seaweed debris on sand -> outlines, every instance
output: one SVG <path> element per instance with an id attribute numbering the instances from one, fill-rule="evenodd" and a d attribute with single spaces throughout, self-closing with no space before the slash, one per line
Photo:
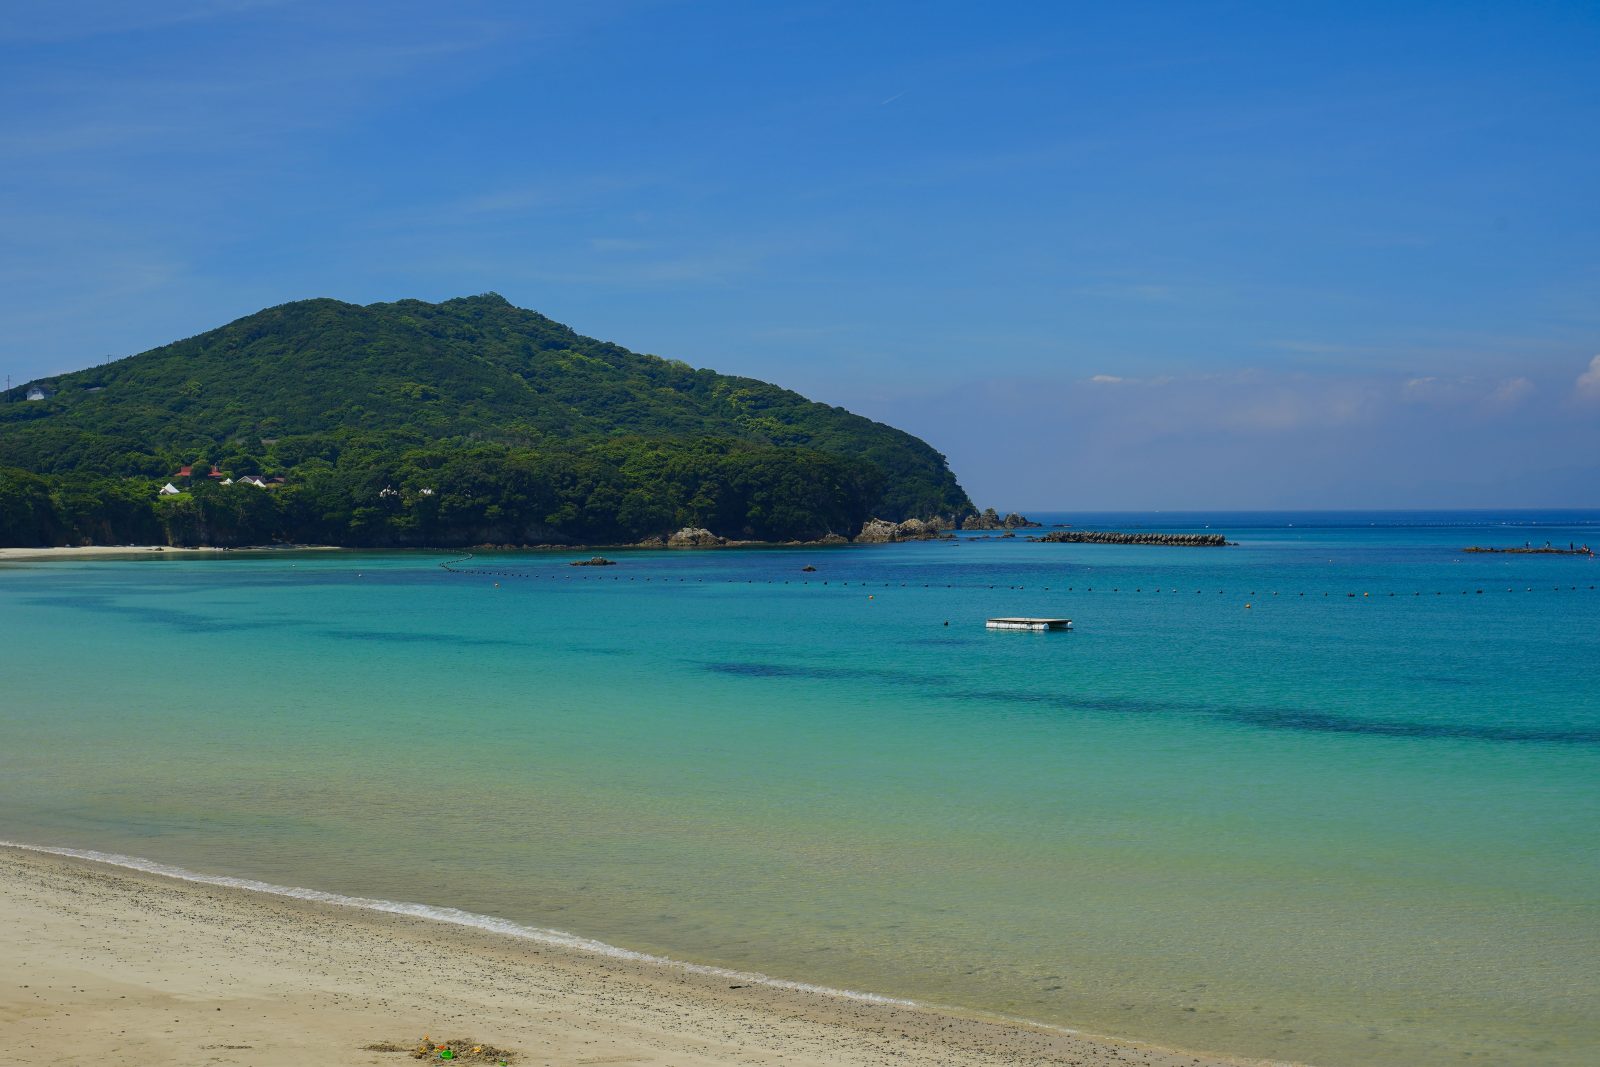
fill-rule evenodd
<path id="1" fill-rule="evenodd" d="M 420 1041 L 413 1044 L 399 1044 L 387 1041 L 370 1044 L 363 1047 L 363 1051 L 403 1053 L 409 1053 L 413 1059 L 432 1060 L 447 1062 L 484 1063 L 508 1066 L 513 1063 L 516 1055 L 513 1050 L 502 1049 L 478 1040 L 462 1038 L 438 1043 L 425 1034 Z"/>

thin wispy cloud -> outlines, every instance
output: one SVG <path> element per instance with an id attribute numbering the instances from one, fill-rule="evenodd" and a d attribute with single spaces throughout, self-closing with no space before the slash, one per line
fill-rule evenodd
<path id="1" fill-rule="evenodd" d="M 62 43 L 158 30 L 302 4 L 304 0 L 198 0 L 188 3 L 147 4 L 127 3 L 116 0 L 54 0 L 47 4 L 36 4 L 26 11 L 19 7 L 0 25 L 0 42 Z"/>
<path id="2" fill-rule="evenodd" d="M 9 80 L 26 79 L 32 107 L 12 110 L 0 123 L 0 151 L 24 157 L 103 155 L 121 150 L 178 150 L 187 155 L 238 145 L 265 146 L 272 138 L 336 125 L 361 106 L 376 103 L 385 85 L 414 74 L 418 69 L 481 48 L 489 42 L 472 34 L 450 39 L 423 41 L 367 41 L 355 49 L 331 43 L 303 42 L 266 54 L 252 48 L 175 68 L 157 56 L 109 71 L 13 70 Z"/>
<path id="3" fill-rule="evenodd" d="M 647 251 L 655 247 L 655 243 L 637 239 L 610 237 L 597 237 L 589 239 L 589 246 L 597 252 L 610 253 L 630 253 Z"/>
<path id="4" fill-rule="evenodd" d="M 518 186 L 493 188 L 450 200 L 431 208 L 429 218 L 436 221 L 441 218 L 482 216 L 512 218 L 583 205 L 638 203 L 640 192 L 662 185 L 665 176 L 645 173 L 615 174 L 575 172 Z"/>
<path id="5" fill-rule="evenodd" d="M 751 269 L 755 259 L 732 254 L 724 255 L 690 256 L 634 262 L 606 268 L 531 272 L 529 277 L 544 281 L 573 284 L 621 287 L 667 285 L 724 284 Z"/>
<path id="6" fill-rule="evenodd" d="M 1078 287 L 1070 290 L 1071 295 L 1079 297 L 1138 301 L 1159 303 L 1176 301 L 1183 294 L 1173 285 L 1149 283 L 1117 284 L 1108 283 Z"/>

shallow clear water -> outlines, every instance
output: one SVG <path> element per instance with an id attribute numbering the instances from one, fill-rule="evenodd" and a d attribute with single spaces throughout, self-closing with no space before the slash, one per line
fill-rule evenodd
<path id="1" fill-rule="evenodd" d="M 1327 1064 L 1590 1064 L 1600 1055 L 1600 682 L 1600 565 L 1585 557 L 1462 555 L 1465 544 L 1600 543 L 1600 515 L 1073 515 L 1079 525 L 1223 531 L 1241 544 L 1228 550 L 1034 544 L 1011 538 L 826 549 L 611 553 L 617 568 L 569 568 L 572 554 L 483 553 L 448 572 L 436 564 L 457 554 L 308 554 L 0 566 L 0 838 L 142 855 L 205 872 L 467 909 L 668 956 L 1179 1045 Z M 1066 614 L 1073 634 L 987 633 L 982 619 L 993 614 Z"/>

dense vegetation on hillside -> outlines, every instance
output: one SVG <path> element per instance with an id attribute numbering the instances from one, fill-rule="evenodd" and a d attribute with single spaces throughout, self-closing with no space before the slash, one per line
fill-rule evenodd
<path id="1" fill-rule="evenodd" d="M 871 515 L 892 519 L 969 513 L 970 502 L 937 452 L 913 436 L 756 380 L 722 375 L 583 337 L 558 323 L 489 295 L 431 304 L 411 300 L 365 307 L 315 299 L 274 307 L 205 334 L 107 365 L 19 387 L 0 402 L 0 544 L 143 542 L 247 544 L 281 540 L 363 545 L 633 541 L 694 525 L 729 536 L 776 540 L 852 533 Z M 284 483 L 268 490 L 207 477 L 214 464 L 224 476 L 282 476 Z M 194 477 L 174 480 L 182 494 L 158 499 L 155 491 L 186 465 Z M 49 392 L 45 400 L 25 400 L 31 387 Z"/>

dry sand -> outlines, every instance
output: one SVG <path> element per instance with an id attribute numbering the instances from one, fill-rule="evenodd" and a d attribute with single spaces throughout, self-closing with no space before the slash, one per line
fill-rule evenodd
<path id="1" fill-rule="evenodd" d="M 1247 1063 L 909 1008 L 762 986 L 730 987 L 730 980 L 573 951 L 449 924 L 178 880 L 87 861 L 0 847 L 0 1061 L 6 1064 L 95 1065 L 404 1065 L 417 1062 L 404 1052 L 366 1051 L 365 1046 L 386 1042 L 413 1046 L 425 1032 L 438 1041 L 467 1036 L 515 1051 L 518 1065 L 830 1065 L 921 1067 L 1028 1065 L 1207 1067 Z"/>

